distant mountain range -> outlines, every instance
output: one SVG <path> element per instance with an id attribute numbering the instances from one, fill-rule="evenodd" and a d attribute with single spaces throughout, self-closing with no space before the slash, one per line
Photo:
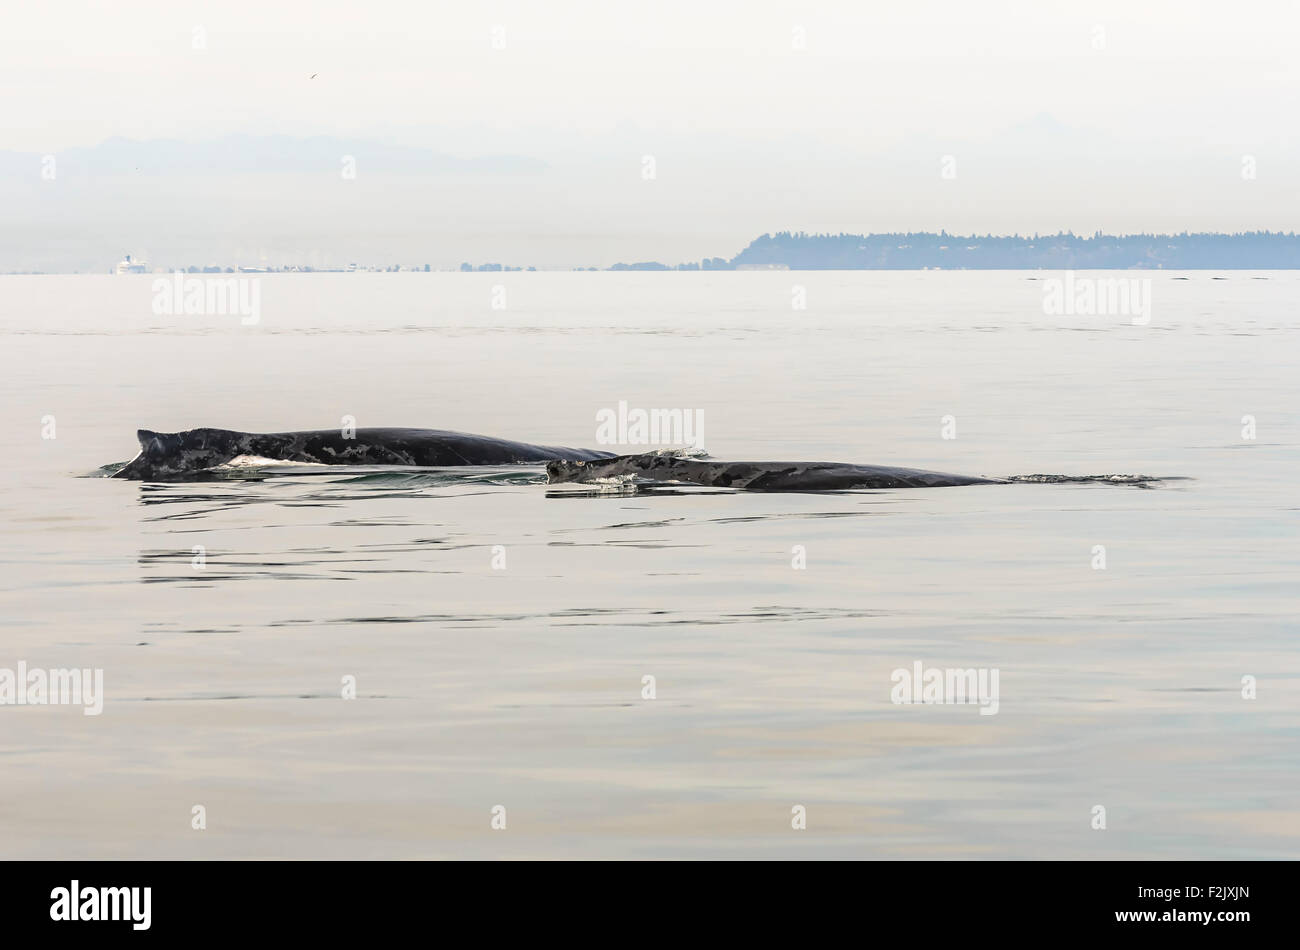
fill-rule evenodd
<path id="1" fill-rule="evenodd" d="M 203 175 L 326 173 L 338 178 L 346 159 L 350 158 L 363 174 L 376 173 L 419 175 L 528 175 L 546 171 L 546 162 L 534 158 L 512 155 L 461 157 L 427 149 L 371 140 L 318 136 L 314 137 L 233 135 L 209 141 L 152 140 L 144 141 L 115 137 L 89 148 L 68 148 L 56 153 L 58 176 Z M 44 156 L 33 153 L 0 150 L 0 174 L 37 181 Z"/>
<path id="2" fill-rule="evenodd" d="M 927 232 L 870 234 L 814 234 L 787 231 L 759 236 L 731 260 L 713 258 L 672 267 L 654 262 L 614 265 L 611 270 L 725 270 L 748 269 L 835 270 L 1004 269 L 1300 269 L 1300 235 L 1290 232 L 1191 233 L 1081 236 L 1070 233 L 1026 236 L 960 235 Z"/>

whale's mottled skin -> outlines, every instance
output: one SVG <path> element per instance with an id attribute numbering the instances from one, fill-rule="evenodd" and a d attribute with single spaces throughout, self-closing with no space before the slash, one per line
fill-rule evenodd
<path id="1" fill-rule="evenodd" d="M 201 428 L 175 433 L 159 433 L 139 429 L 140 454 L 111 477 L 148 480 L 185 478 L 243 456 L 334 465 L 397 465 L 430 467 L 544 462 L 556 460 L 594 460 L 613 457 L 612 453 L 573 448 L 537 445 L 451 431 L 409 428 L 361 428 L 347 434 L 341 429 L 271 433 L 249 433 L 213 428 Z"/>
<path id="2" fill-rule="evenodd" d="M 550 483 L 583 482 L 631 475 L 655 481 L 675 481 L 705 486 L 757 491 L 831 491 L 835 490 L 951 487 L 982 484 L 1003 484 L 1006 480 L 885 466 L 821 462 L 728 462 L 649 453 L 596 460 L 569 459 L 547 462 L 547 472 Z"/>

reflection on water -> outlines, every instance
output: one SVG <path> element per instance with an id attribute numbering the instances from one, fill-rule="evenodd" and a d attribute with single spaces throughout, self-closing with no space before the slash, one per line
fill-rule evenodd
<path id="1" fill-rule="evenodd" d="M 1154 276 L 1152 327 L 1043 318 L 1039 285 L 1016 274 L 800 274 L 815 307 L 789 312 L 789 275 L 518 275 L 511 313 L 490 312 L 479 275 L 398 275 L 378 313 L 363 280 L 267 279 L 262 328 L 159 323 L 129 278 L 0 278 L 0 383 L 11 448 L 1 495 L 0 663 L 103 668 L 106 711 L 96 718 L 62 707 L 0 707 L 6 786 L 0 853 L 17 857 L 1252 857 L 1300 856 L 1295 599 L 1299 382 L 1295 374 L 1300 277 L 1221 281 Z M 598 409 L 618 402 L 701 408 L 717 458 L 825 458 L 971 472 L 1151 472 L 1188 477 L 1142 485 L 1032 483 L 943 489 L 767 495 L 683 486 L 548 486 L 540 466 L 476 470 L 360 470 L 275 466 L 215 473 L 204 481 L 137 483 L 82 475 L 133 450 L 135 428 L 313 429 L 350 414 L 362 424 L 443 426 L 547 443 L 589 444 Z M 891 674 L 914 664 L 1000 670 L 1000 709 L 891 703 Z M 58 439 L 41 441 L 36 419 L 57 416 Z M 489 830 L 493 805 L 508 807 L 508 832 Z M 193 804 L 208 808 L 208 831 L 188 827 Z M 793 805 L 807 807 L 807 831 L 790 829 Z M 1239 438 L 1244 415 L 1258 420 L 1258 439 Z M 958 439 L 940 438 L 945 415 L 956 417 Z M 1107 830 L 1090 827 L 1094 806 L 1106 807 Z M 1242 698 L 1242 677 L 1257 678 L 1257 699 Z"/>

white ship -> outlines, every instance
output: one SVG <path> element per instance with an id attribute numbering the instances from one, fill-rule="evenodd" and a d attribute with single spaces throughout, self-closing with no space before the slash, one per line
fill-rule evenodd
<path id="1" fill-rule="evenodd" d="M 128 253 L 125 258 L 116 265 L 115 274 L 139 274 L 148 273 L 148 262 L 134 260 Z"/>

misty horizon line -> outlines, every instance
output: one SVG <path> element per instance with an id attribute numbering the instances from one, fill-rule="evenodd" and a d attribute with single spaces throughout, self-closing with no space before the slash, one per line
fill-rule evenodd
<path id="1" fill-rule="evenodd" d="M 538 266 L 489 261 L 478 263 L 359 263 L 355 261 L 311 265 L 286 261 L 278 264 L 234 262 L 156 266 L 128 252 L 115 267 L 65 270 L 9 270 L 6 274 L 172 274 L 396 272 L 575 272 L 775 270 L 987 270 L 1244 269 L 1300 269 L 1300 233 L 1275 230 L 1150 232 L 1074 234 L 1073 230 L 1026 234 L 961 234 L 938 231 L 847 232 L 775 231 L 763 233 L 731 258 L 709 257 L 669 265 L 658 261 L 619 262 L 605 267 L 584 265 Z"/>

